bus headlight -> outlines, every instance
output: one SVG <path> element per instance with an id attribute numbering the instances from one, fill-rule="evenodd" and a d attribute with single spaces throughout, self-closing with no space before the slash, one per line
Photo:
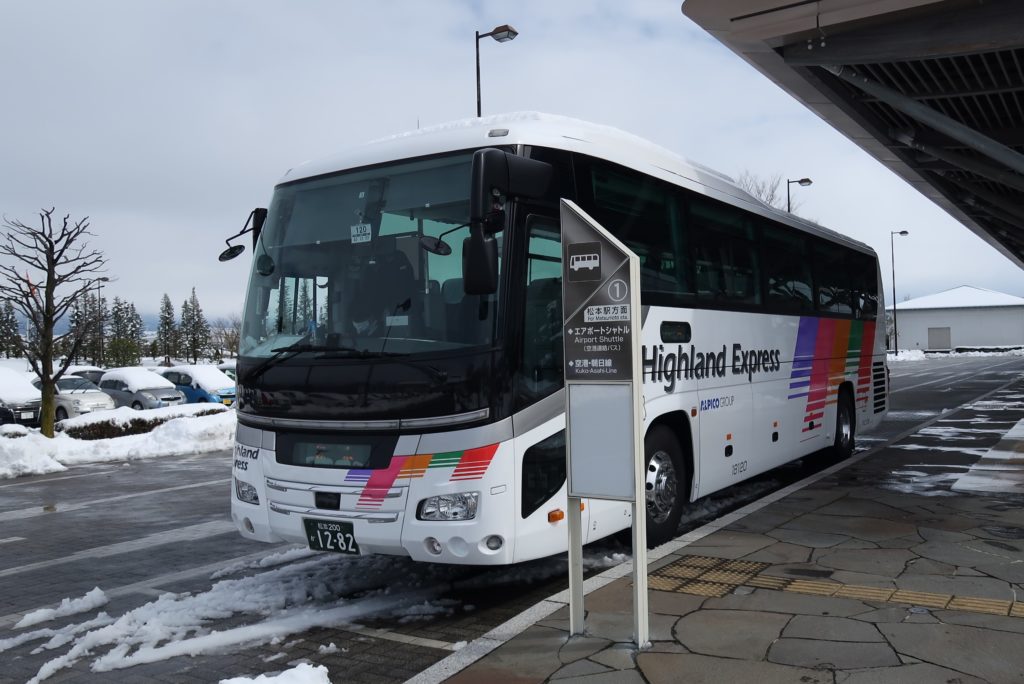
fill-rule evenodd
<path id="1" fill-rule="evenodd" d="M 260 504 L 256 488 L 252 485 L 236 478 L 234 478 L 235 488 L 237 498 L 241 501 L 256 505 Z"/>
<path id="2" fill-rule="evenodd" d="M 435 496 L 422 500 L 418 506 L 417 519 L 427 521 L 471 520 L 475 518 L 479 499 L 479 492 L 459 493 Z"/>

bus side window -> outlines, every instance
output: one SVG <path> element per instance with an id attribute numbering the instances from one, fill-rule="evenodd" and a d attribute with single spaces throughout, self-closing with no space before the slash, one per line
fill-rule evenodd
<path id="1" fill-rule="evenodd" d="M 817 305 L 820 312 L 849 315 L 853 313 L 850 271 L 846 259 L 846 250 L 839 245 L 819 240 L 814 247 L 815 281 L 817 292 Z"/>
<path id="2" fill-rule="evenodd" d="M 740 210 L 704 197 L 692 196 L 689 201 L 689 225 L 693 257 L 696 268 L 697 299 L 748 306 L 761 304 L 760 271 L 753 221 Z"/>
<path id="3" fill-rule="evenodd" d="M 766 298 L 769 307 L 785 311 L 803 312 L 814 310 L 813 282 L 810 263 L 808 239 L 806 235 L 797 231 L 777 227 L 773 224 L 764 226 L 763 237 L 767 289 Z"/>

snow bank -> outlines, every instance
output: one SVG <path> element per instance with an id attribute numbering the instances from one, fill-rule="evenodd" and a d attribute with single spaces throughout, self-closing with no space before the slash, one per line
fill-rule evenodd
<path id="1" fill-rule="evenodd" d="M 235 411 L 223 410 L 210 416 L 190 417 L 195 411 L 186 406 L 146 411 L 122 410 L 132 417 L 169 411 L 182 416 L 170 420 L 145 434 L 98 440 L 78 440 L 59 432 L 52 440 L 35 431 L 30 431 L 20 426 L 3 426 L 0 430 L 0 479 L 59 471 L 70 465 L 175 456 L 233 449 L 236 420 Z M 101 412 L 118 418 L 122 414 L 118 411 Z M 107 416 L 99 415 L 97 419 L 106 420 Z M 12 439 L 10 434 L 22 434 Z M 205 405 L 208 411 L 213 405 Z"/>
<path id="2" fill-rule="evenodd" d="M 925 353 L 921 350 L 901 350 L 895 354 L 888 354 L 887 358 L 890 363 L 895 362 L 917 361 L 921 361 L 926 359 Z"/>
<path id="3" fill-rule="evenodd" d="M 287 670 L 275 675 L 262 674 L 253 679 L 246 677 L 237 677 L 221 680 L 219 684 L 246 684 L 250 683 L 259 684 L 331 684 L 328 670 L 325 666 L 319 665 L 314 666 L 306 663 L 301 663 L 294 668 Z"/>

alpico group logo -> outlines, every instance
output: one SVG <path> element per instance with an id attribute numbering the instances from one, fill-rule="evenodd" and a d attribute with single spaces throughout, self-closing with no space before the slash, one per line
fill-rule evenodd
<path id="1" fill-rule="evenodd" d="M 663 344 L 642 347 L 643 376 L 645 381 L 662 383 L 666 393 L 674 392 L 677 381 L 710 378 L 725 378 L 728 373 L 747 376 L 748 381 L 752 381 L 754 374 L 773 372 L 781 370 L 781 351 L 777 349 L 744 349 L 740 343 L 733 343 L 731 347 L 731 358 L 728 354 L 729 345 L 722 345 L 721 350 L 709 351 L 697 351 L 695 344 L 686 349 L 681 345 L 677 345 L 676 350 L 666 352 Z"/>

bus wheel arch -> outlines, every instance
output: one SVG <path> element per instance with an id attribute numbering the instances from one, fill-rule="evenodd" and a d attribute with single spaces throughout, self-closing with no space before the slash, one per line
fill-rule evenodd
<path id="1" fill-rule="evenodd" d="M 689 502 L 693 470 L 692 442 L 689 423 L 684 413 L 676 412 L 659 417 L 649 428 L 644 439 L 645 463 L 645 510 L 647 517 L 647 544 L 652 548 L 674 539 L 684 509 Z"/>

